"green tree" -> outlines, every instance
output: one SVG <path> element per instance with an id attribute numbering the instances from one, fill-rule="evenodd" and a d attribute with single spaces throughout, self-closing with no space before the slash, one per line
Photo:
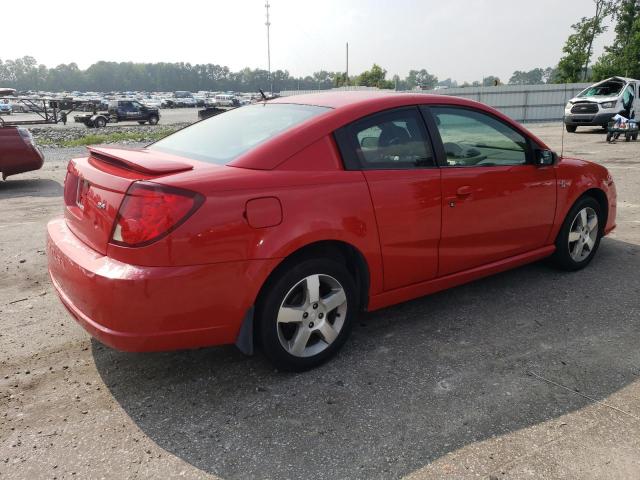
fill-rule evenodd
<path id="1" fill-rule="evenodd" d="M 356 79 L 356 85 L 375 87 L 385 89 L 389 89 L 394 88 L 393 82 L 386 80 L 387 71 L 378 65 L 374 64 L 371 69 L 361 73 Z"/>
<path id="2" fill-rule="evenodd" d="M 568 38 L 563 49 L 564 56 L 560 59 L 558 66 L 559 80 L 562 82 L 576 82 L 588 80 L 589 74 L 589 65 L 593 51 L 593 43 L 596 37 L 604 32 L 606 28 L 604 21 L 612 12 L 612 4 L 611 0 L 594 0 L 596 9 L 594 17 L 584 17 L 577 23 L 572 25 L 573 32 Z"/>
<path id="3" fill-rule="evenodd" d="M 420 70 L 411 70 L 406 78 L 406 81 L 408 89 L 420 88 L 424 90 L 433 89 L 438 83 L 438 78 L 434 75 L 430 74 L 425 68 Z"/>
<path id="4" fill-rule="evenodd" d="M 640 0 L 620 0 L 616 3 L 613 16 L 616 22 L 615 31 L 616 35 L 612 45 L 605 47 L 605 52 L 597 61 L 593 68 L 593 74 L 594 80 L 599 80 L 613 76 L 620 75 L 635 78 L 640 78 Z"/>

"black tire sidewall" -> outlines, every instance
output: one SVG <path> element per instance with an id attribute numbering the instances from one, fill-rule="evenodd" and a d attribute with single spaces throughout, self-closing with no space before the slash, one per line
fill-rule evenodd
<path id="1" fill-rule="evenodd" d="M 563 269 L 572 271 L 581 269 L 587 266 L 593 259 L 598 249 L 604 229 L 603 221 L 604 217 L 600 204 L 592 196 L 583 196 L 573 205 L 566 217 L 556 240 L 556 251 L 554 255 L 554 259 L 556 264 Z M 571 226 L 579 211 L 587 207 L 591 207 L 596 213 L 598 218 L 598 235 L 594 247 L 589 256 L 580 262 L 576 262 L 570 255 L 568 243 L 568 238 Z"/>
<path id="2" fill-rule="evenodd" d="M 328 259 L 307 259 L 283 268 L 266 286 L 258 302 L 257 308 L 258 334 L 264 353 L 278 369 L 289 371 L 304 371 L 322 364 L 337 353 L 347 339 L 359 310 L 358 294 L 356 284 L 346 267 L 336 260 Z M 285 296 L 295 284 L 307 276 L 315 274 L 321 274 L 328 275 L 336 279 L 343 287 L 347 300 L 347 314 L 344 325 L 335 341 L 320 353 L 312 357 L 296 357 L 287 352 L 279 342 L 277 328 L 277 315 L 282 302 Z"/>

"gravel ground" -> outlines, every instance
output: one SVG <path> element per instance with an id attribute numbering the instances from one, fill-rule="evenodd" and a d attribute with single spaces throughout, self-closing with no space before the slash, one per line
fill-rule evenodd
<path id="1" fill-rule="evenodd" d="M 568 275 L 538 263 L 364 316 L 341 354 L 331 363 L 305 374 L 275 373 L 262 356 L 244 357 L 232 347 L 157 354 L 130 354 L 113 351 L 94 341 L 71 319 L 54 294 L 46 274 L 45 223 L 62 210 L 62 185 L 67 159 L 82 155 L 85 149 L 46 149 L 45 168 L 0 182 L 0 253 L 5 259 L 0 291 L 0 478 L 237 478 L 314 479 L 359 478 L 637 479 L 640 471 L 640 239 L 640 143 L 606 145 L 603 134 L 586 132 L 565 136 L 565 153 L 599 162 L 611 169 L 619 190 L 618 229 L 604 241 L 589 269 Z M 532 131 L 559 150 L 561 125 L 530 125 Z"/>
<path id="2" fill-rule="evenodd" d="M 156 139 L 152 135 L 162 132 L 167 135 L 189 124 L 183 123 L 182 124 L 162 125 L 151 126 L 147 125 L 114 125 L 104 129 L 89 129 L 85 127 L 75 127 L 64 129 L 58 129 L 43 127 L 35 127 L 29 129 L 34 137 L 38 145 L 46 145 L 47 148 L 55 148 L 63 147 L 67 142 L 83 138 L 92 135 L 108 135 L 116 133 L 129 134 L 135 134 L 138 138 L 139 142 L 129 141 L 107 141 L 102 143 L 116 143 L 130 145 L 142 142 L 151 142 Z"/>

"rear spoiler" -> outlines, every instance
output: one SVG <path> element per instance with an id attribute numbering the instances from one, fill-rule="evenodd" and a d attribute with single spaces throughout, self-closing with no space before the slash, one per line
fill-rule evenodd
<path id="1" fill-rule="evenodd" d="M 192 170 L 194 166 L 172 159 L 169 155 L 156 152 L 152 152 L 143 149 L 139 150 L 130 150 L 117 148 L 95 147 L 87 147 L 90 153 L 90 157 L 118 167 L 149 175 L 160 175 L 185 171 Z"/>

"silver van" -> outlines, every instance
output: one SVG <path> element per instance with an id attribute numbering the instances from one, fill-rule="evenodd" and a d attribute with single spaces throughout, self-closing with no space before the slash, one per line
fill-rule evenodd
<path id="1" fill-rule="evenodd" d="M 585 89 L 567 103 L 565 107 L 564 123 L 568 132 L 575 132 L 578 126 L 598 126 L 606 129 L 608 123 L 612 117 L 619 113 L 628 118 L 635 118 L 636 112 L 640 113 L 640 80 L 621 77 L 612 77 L 595 84 Z"/>

